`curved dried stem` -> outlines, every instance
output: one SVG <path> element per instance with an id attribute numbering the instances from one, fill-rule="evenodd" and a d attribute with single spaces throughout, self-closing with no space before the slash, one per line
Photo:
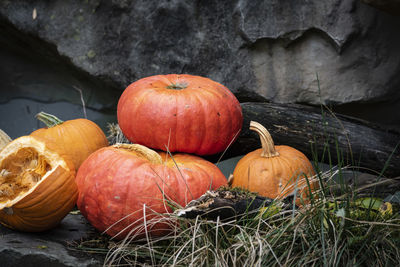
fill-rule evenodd
<path id="1" fill-rule="evenodd" d="M 262 152 L 261 156 L 269 158 L 270 157 L 274 157 L 279 156 L 279 154 L 275 149 L 274 141 L 273 140 L 270 134 L 266 128 L 259 123 L 254 121 L 250 121 L 250 127 L 249 129 L 254 131 L 257 132 L 260 138 L 261 143 L 262 147 Z"/>
<path id="2" fill-rule="evenodd" d="M 37 114 L 36 115 L 35 117 L 42 122 L 49 128 L 50 128 L 63 123 L 64 121 L 61 120 L 57 117 L 51 114 L 46 113 L 42 111 Z"/>

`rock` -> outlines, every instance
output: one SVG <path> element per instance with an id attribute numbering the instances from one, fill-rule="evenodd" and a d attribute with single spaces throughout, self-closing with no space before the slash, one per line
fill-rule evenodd
<path id="1" fill-rule="evenodd" d="M 116 113 L 109 110 L 115 110 L 120 92 L 114 88 L 93 78 L 86 74 L 76 70 L 73 66 L 61 58 L 55 49 L 48 44 L 32 37 L 23 36 L 15 29 L 11 27 L 5 27 L 0 22 L 0 63 L 0 78 L 2 82 L 2 90 L 0 96 L 0 128 L 5 131 L 13 138 L 28 134 L 44 125 L 34 118 L 35 114 L 41 111 L 45 111 L 66 120 L 84 117 L 82 98 L 85 103 L 85 107 L 88 118 L 94 121 L 106 130 L 107 122 L 116 121 Z"/>
<path id="2" fill-rule="evenodd" d="M 377 8 L 390 14 L 398 16 L 400 15 L 400 1 L 398 0 L 361 0 L 365 3 L 372 6 Z"/>
<path id="3" fill-rule="evenodd" d="M 13 99 L 4 104 L 0 105 L 0 114 L 7 114 L 7 118 L 0 120 L 0 129 L 4 129 L 4 131 L 14 139 L 23 135 L 28 135 L 35 130 L 46 126 L 43 123 L 37 120 L 35 116 L 38 112 L 43 111 L 55 115 L 64 121 L 84 117 L 82 106 L 73 104 L 67 101 L 51 103 L 45 103 L 26 98 L 19 98 L 17 99 Z M 107 132 L 107 126 L 108 122 L 116 121 L 116 116 L 112 114 L 108 114 L 99 110 L 87 108 L 86 110 L 88 119 L 92 120 L 100 126 L 106 134 Z"/>
<path id="4" fill-rule="evenodd" d="M 41 233 L 24 233 L 13 231 L 0 225 L 0 249 L 1 267 L 22 266 L 28 267 L 45 266 L 53 267 L 76 266 L 83 266 L 87 267 L 102 266 L 103 258 L 99 256 L 92 256 L 83 252 L 79 253 L 71 249 L 68 245 L 74 241 L 79 242 L 80 239 L 87 238 L 90 233 L 94 231 L 93 229 L 81 215 L 75 215 L 69 214 L 60 224 L 59 226 L 49 231 Z"/>
<path id="5" fill-rule="evenodd" d="M 396 32 L 398 21 L 356 0 L 310 1 L 186 1 L 86 1 L 72 2 L 59 0 L 50 2 L 0 1 L 0 18 L 4 29 L 16 28 L 21 36 L 30 36 L 45 42 L 67 62 L 100 81 L 122 90 L 133 81 L 146 76 L 163 73 L 188 73 L 206 76 L 226 85 L 242 100 L 267 100 L 284 103 L 300 102 L 314 104 L 321 102 L 339 104 L 358 102 L 376 102 L 395 98 L 399 100 L 398 88 L 400 84 L 399 72 L 400 68 L 399 36 Z M 316 73 L 321 85 L 319 90 Z M 36 18 L 31 16 L 36 9 Z"/>

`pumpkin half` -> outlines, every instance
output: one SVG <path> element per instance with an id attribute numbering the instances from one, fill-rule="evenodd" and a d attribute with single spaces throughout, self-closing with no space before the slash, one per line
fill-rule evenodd
<path id="1" fill-rule="evenodd" d="M 58 145 L 59 149 L 62 149 L 62 153 L 69 156 L 68 157 L 73 161 L 76 171 L 83 161 L 93 152 L 102 147 L 108 146 L 108 141 L 104 133 L 97 124 L 89 120 L 80 118 L 78 119 L 63 121 L 53 115 L 41 112 L 36 115 L 37 119 L 43 122 L 48 127 L 39 129 L 31 133 L 30 135 L 44 139 Z"/>
<path id="2" fill-rule="evenodd" d="M 95 151 L 81 166 L 76 177 L 79 194 L 77 205 L 81 212 L 94 227 L 118 239 L 125 237 L 132 231 L 130 236 L 142 237 L 146 231 L 153 236 L 160 236 L 170 231 L 170 227 L 164 223 L 153 222 L 161 217 L 156 214 L 172 212 L 172 206 L 184 206 L 190 201 L 199 197 L 208 190 L 215 189 L 227 183 L 226 179 L 219 169 L 213 164 L 199 157 L 186 154 L 176 154 L 171 157 L 164 152 L 158 153 L 141 145 L 118 144 Z"/>
<path id="3" fill-rule="evenodd" d="M 0 223 L 10 228 L 22 231 L 35 232 L 51 229 L 61 221 L 75 205 L 77 197 L 77 189 L 75 181 L 75 172 L 73 163 L 59 153 L 56 146 L 38 138 L 30 136 L 24 136 L 14 140 L 0 151 Z"/>
<path id="4" fill-rule="evenodd" d="M 132 142 L 144 145 L 151 148 L 174 152 L 182 152 L 203 155 L 214 154 L 225 150 L 236 138 L 241 130 L 243 118 L 241 106 L 235 96 L 223 85 L 207 78 L 184 74 L 180 75 L 174 74 L 158 75 L 141 79 L 129 85 L 119 99 L 117 112 L 118 122 L 124 135 Z"/>
<path id="5" fill-rule="evenodd" d="M 312 164 L 303 153 L 289 146 L 282 145 L 275 146 L 272 138 L 268 131 L 259 123 L 251 121 L 250 125 L 250 129 L 257 132 L 260 138 L 262 148 L 251 152 L 240 159 L 235 168 L 233 174 L 232 186 L 244 188 L 263 196 L 274 199 L 277 198 L 283 198 L 292 193 L 297 189 L 303 199 L 307 202 L 307 197 L 309 194 L 309 189 L 313 190 L 318 187 L 318 182 L 312 182 L 312 177 L 315 173 Z M 300 204 L 300 200 L 295 203 Z M 310 182 L 310 188 L 308 185 Z"/>

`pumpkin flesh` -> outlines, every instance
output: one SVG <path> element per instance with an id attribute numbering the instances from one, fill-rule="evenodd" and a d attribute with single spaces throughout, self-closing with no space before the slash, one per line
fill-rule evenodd
<path id="1" fill-rule="evenodd" d="M 17 139 L 8 144 L 0 153 L 0 223 L 10 228 L 23 231 L 34 232 L 48 230 L 55 226 L 65 217 L 75 204 L 77 196 L 77 188 L 74 179 L 75 173 L 73 163 L 64 158 L 56 151 L 54 146 L 45 143 L 45 141 L 29 136 L 25 136 Z"/>
<path id="2" fill-rule="evenodd" d="M 20 194 L 27 191 L 40 181 L 43 176 L 51 169 L 51 167 L 44 156 L 39 154 L 36 150 L 30 147 L 19 149 L 15 154 L 8 157 L 3 161 L 0 167 L 0 202 L 8 201 L 13 199 Z"/>

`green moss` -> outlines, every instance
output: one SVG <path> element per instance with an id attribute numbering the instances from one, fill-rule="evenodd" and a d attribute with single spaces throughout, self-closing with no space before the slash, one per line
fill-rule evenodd
<path id="1" fill-rule="evenodd" d="M 94 50 L 89 50 L 87 53 L 87 57 L 89 58 L 93 58 L 97 55 L 96 54 Z"/>

